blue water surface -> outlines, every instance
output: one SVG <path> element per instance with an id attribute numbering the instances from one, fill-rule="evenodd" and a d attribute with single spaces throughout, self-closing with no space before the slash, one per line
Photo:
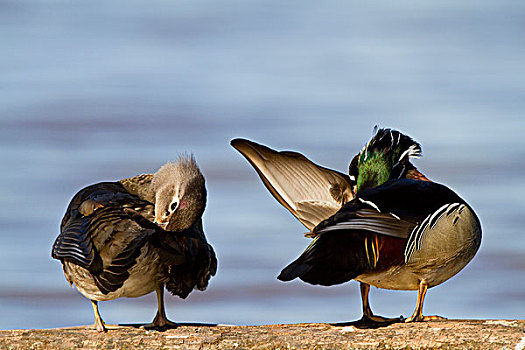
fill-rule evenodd
<path id="1" fill-rule="evenodd" d="M 459 275 L 429 291 L 424 312 L 455 318 L 525 318 L 525 182 L 525 4 L 520 1 L 361 2 L 353 1 L 103 1 L 76 2 L 66 1 L 1 1 L 0 7 L 0 329 L 43 328 L 90 324 L 94 320 L 89 302 L 67 284 L 59 263 L 49 255 L 67 204 L 76 191 L 87 185 L 154 171 L 183 152 L 194 152 L 207 180 L 209 198 L 204 220 L 206 235 L 218 254 L 219 270 L 205 293 L 194 291 L 186 301 L 167 295 L 168 317 L 179 322 L 258 324 L 290 322 L 334 322 L 354 320 L 362 316 L 357 282 L 331 287 L 316 287 L 297 281 L 285 284 L 276 280 L 279 270 L 301 253 L 310 241 L 302 236 L 306 229 L 271 197 L 247 162 L 228 145 L 233 137 L 246 137 L 276 148 L 300 151 L 319 164 L 345 172 L 351 159 L 371 137 L 374 125 L 395 127 L 422 143 L 424 156 L 414 164 L 430 178 L 453 188 L 475 208 L 483 224 L 483 245 L 475 258 Z M 154 295 L 101 303 L 102 317 L 109 323 L 151 322 L 157 309 Z M 371 302 L 375 313 L 388 316 L 411 315 L 417 293 L 372 289 Z"/>

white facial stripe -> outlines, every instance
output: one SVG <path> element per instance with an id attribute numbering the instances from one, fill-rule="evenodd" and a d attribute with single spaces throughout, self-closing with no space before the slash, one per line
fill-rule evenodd
<path id="1" fill-rule="evenodd" d="M 406 149 L 408 150 L 405 150 L 399 158 L 398 163 L 403 159 L 408 152 L 410 152 L 410 149 Z"/>
<path id="2" fill-rule="evenodd" d="M 411 145 L 407 150 L 405 150 L 399 158 L 398 161 L 399 163 L 408 153 L 408 157 L 417 158 L 419 158 L 420 154 L 420 152 L 419 148 L 415 145 Z"/>

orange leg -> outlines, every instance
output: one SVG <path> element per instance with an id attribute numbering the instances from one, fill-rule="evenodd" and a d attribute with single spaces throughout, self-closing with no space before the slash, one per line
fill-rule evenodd
<path id="1" fill-rule="evenodd" d="M 405 320 L 405 322 L 418 322 L 425 321 L 436 320 L 447 319 L 440 316 L 433 315 L 435 316 L 423 316 L 422 312 L 424 300 L 428 287 L 426 283 L 420 281 L 418 292 L 418 296 L 417 301 L 416 308 L 414 312 L 411 317 Z"/>
<path id="2" fill-rule="evenodd" d="M 117 329 L 122 327 L 118 325 L 109 325 L 105 324 L 100 315 L 98 307 L 98 302 L 93 300 L 91 300 L 92 306 L 94 311 L 95 321 L 94 326 L 93 324 L 94 329 L 95 329 L 100 332 L 107 332 L 108 329 Z"/>
<path id="3" fill-rule="evenodd" d="M 92 305 L 94 313 L 95 319 L 94 327 L 97 331 L 102 332 L 106 332 L 107 330 L 105 326 L 105 324 L 100 315 L 98 308 L 98 302 L 96 301 L 91 300 Z"/>

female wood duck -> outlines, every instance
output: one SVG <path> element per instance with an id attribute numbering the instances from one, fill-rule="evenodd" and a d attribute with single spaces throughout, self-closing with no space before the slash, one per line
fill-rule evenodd
<path id="1" fill-rule="evenodd" d="M 312 231 L 306 235 L 315 238 L 299 258 L 283 269 L 278 279 L 288 281 L 298 277 L 307 283 L 325 285 L 335 285 L 354 279 L 360 282 L 363 307 L 363 321 L 384 322 L 393 320 L 373 315 L 368 299 L 370 285 L 385 289 L 418 290 L 418 299 L 415 311 L 405 322 L 422 321 L 440 318 L 439 316 L 422 316 L 422 307 L 427 288 L 440 284 L 456 274 L 472 259 L 479 247 L 481 239 L 480 222 L 470 206 L 446 186 L 431 182 L 410 163 L 409 158 L 421 156 L 421 146 L 407 136 L 391 129 L 380 129 L 368 144 L 350 163 L 349 176 L 316 165 L 300 154 L 292 152 L 277 152 L 248 140 L 236 139 L 231 144 L 248 159 L 274 197 Z"/>
<path id="2" fill-rule="evenodd" d="M 112 300 L 121 297 L 139 297 L 156 290 L 158 304 L 158 311 L 152 323 L 146 327 L 156 328 L 177 325 L 166 318 L 163 298 L 164 286 L 174 295 L 185 299 L 194 288 L 205 290 L 209 280 L 216 272 L 217 262 L 213 248 L 207 242 L 203 231 L 201 218 L 205 207 L 206 199 L 205 180 L 197 165 L 193 156 L 182 156 L 174 163 L 167 163 L 154 174 L 144 174 L 114 182 L 97 183 L 80 190 L 72 199 L 62 221 L 60 233 L 53 246 L 52 257 L 61 261 L 66 279 L 86 297 L 91 300 L 95 316 L 95 328 L 102 332 L 115 327 L 105 325 L 98 311 L 98 301 Z"/>

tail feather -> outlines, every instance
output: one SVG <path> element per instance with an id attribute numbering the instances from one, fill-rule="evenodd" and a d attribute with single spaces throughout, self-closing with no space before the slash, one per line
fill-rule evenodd
<path id="1" fill-rule="evenodd" d="M 283 269 L 277 278 L 282 281 L 288 281 L 298 278 L 310 284 L 326 286 L 340 284 L 348 281 L 356 277 L 362 273 L 372 268 L 374 262 L 370 260 L 366 248 L 366 237 L 371 234 L 360 232 L 350 232 L 329 232 L 321 234 L 313 240 L 300 257 Z"/>
<path id="2" fill-rule="evenodd" d="M 306 275 L 311 268 L 312 267 L 310 267 L 303 263 L 298 259 L 298 260 L 297 260 L 293 262 L 283 269 L 277 278 L 282 281 L 290 281 L 301 276 Z"/>

